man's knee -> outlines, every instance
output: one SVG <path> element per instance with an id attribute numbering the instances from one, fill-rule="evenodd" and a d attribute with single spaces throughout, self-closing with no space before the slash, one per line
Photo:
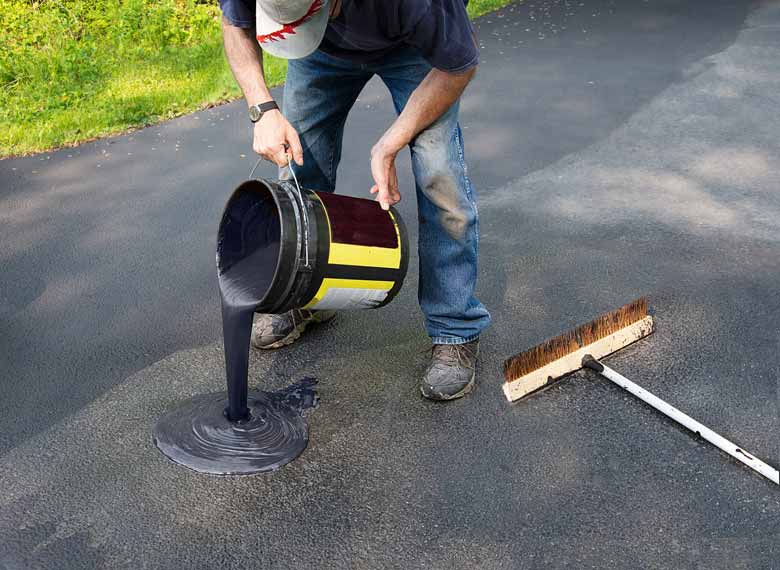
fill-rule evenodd
<path id="1" fill-rule="evenodd" d="M 457 131 L 457 123 L 443 122 L 434 125 L 419 134 L 412 144 L 413 158 L 417 183 L 422 193 L 437 210 L 436 219 L 449 237 L 459 241 L 466 241 L 469 229 L 476 223 L 477 215 L 476 207 L 470 195 L 462 155 L 459 149 L 459 135 Z"/>
<path id="2" fill-rule="evenodd" d="M 437 219 L 442 228 L 450 238 L 462 242 L 466 240 L 468 230 L 476 222 L 476 211 L 473 204 L 469 201 L 457 179 L 450 173 L 441 173 L 432 176 L 422 182 L 421 189 L 424 195 L 437 208 Z"/>

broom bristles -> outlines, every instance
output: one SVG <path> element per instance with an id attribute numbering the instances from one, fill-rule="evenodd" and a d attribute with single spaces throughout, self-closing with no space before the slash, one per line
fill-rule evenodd
<path id="1" fill-rule="evenodd" d="M 641 320 L 647 316 L 647 297 L 642 297 L 636 300 L 563 334 L 550 339 L 509 359 L 504 362 L 505 381 L 509 382 L 527 374 L 612 334 L 632 324 Z"/>

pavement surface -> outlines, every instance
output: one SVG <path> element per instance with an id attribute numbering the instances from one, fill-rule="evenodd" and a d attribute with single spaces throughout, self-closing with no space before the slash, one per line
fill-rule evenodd
<path id="1" fill-rule="evenodd" d="M 425 366 L 427 341 L 415 297 L 416 271 L 393 304 L 386 309 L 345 314 L 286 350 L 252 355 L 250 385 L 273 390 L 309 374 L 320 378 L 321 407 L 309 416 L 312 440 L 304 455 L 275 474 L 240 478 L 208 477 L 177 467 L 157 452 L 150 437 L 157 417 L 189 396 L 224 387 L 214 252 L 216 226 L 225 199 L 251 169 L 250 131 L 241 100 L 127 135 L 0 164 L 0 569 L 465 568 L 780 568 L 780 494 L 777 487 L 605 381 L 583 371 L 540 393 L 510 406 L 500 392 L 502 359 L 642 294 L 649 294 L 659 328 L 653 336 L 609 359 L 613 367 L 778 467 L 780 225 L 780 4 L 727 0 L 575 1 L 531 0 L 482 18 L 477 25 L 484 61 L 462 104 L 466 148 L 481 204 L 481 295 L 496 323 L 484 336 L 478 389 L 466 399 L 440 406 L 420 399 L 416 383 Z M 386 89 L 375 81 L 367 87 L 348 121 L 339 190 L 364 197 L 370 185 L 367 150 L 393 118 Z M 400 166 L 403 217 L 415 220 L 414 195 L 406 153 Z"/>

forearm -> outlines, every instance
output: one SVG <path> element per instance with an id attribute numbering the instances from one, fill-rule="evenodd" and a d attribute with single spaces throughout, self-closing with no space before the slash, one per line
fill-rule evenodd
<path id="1" fill-rule="evenodd" d="M 263 70 L 263 57 L 262 52 L 255 38 L 254 29 L 244 29 L 233 26 L 223 17 L 222 22 L 223 38 L 225 53 L 233 74 L 243 93 L 249 106 L 273 99 L 266 85 Z"/>
<path id="2" fill-rule="evenodd" d="M 395 153 L 411 142 L 419 133 L 438 119 L 457 101 L 475 74 L 476 68 L 472 68 L 465 72 L 457 74 L 445 72 L 437 69 L 432 69 L 411 95 L 404 109 L 397 119 L 381 138 L 380 143 L 386 151 Z"/>

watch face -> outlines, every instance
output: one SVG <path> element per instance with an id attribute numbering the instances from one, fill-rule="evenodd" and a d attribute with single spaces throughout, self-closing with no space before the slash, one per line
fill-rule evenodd
<path id="1" fill-rule="evenodd" d="M 261 117 L 262 113 L 258 107 L 258 106 L 254 105 L 249 108 L 249 112 L 250 120 L 254 122 L 258 121 Z"/>

